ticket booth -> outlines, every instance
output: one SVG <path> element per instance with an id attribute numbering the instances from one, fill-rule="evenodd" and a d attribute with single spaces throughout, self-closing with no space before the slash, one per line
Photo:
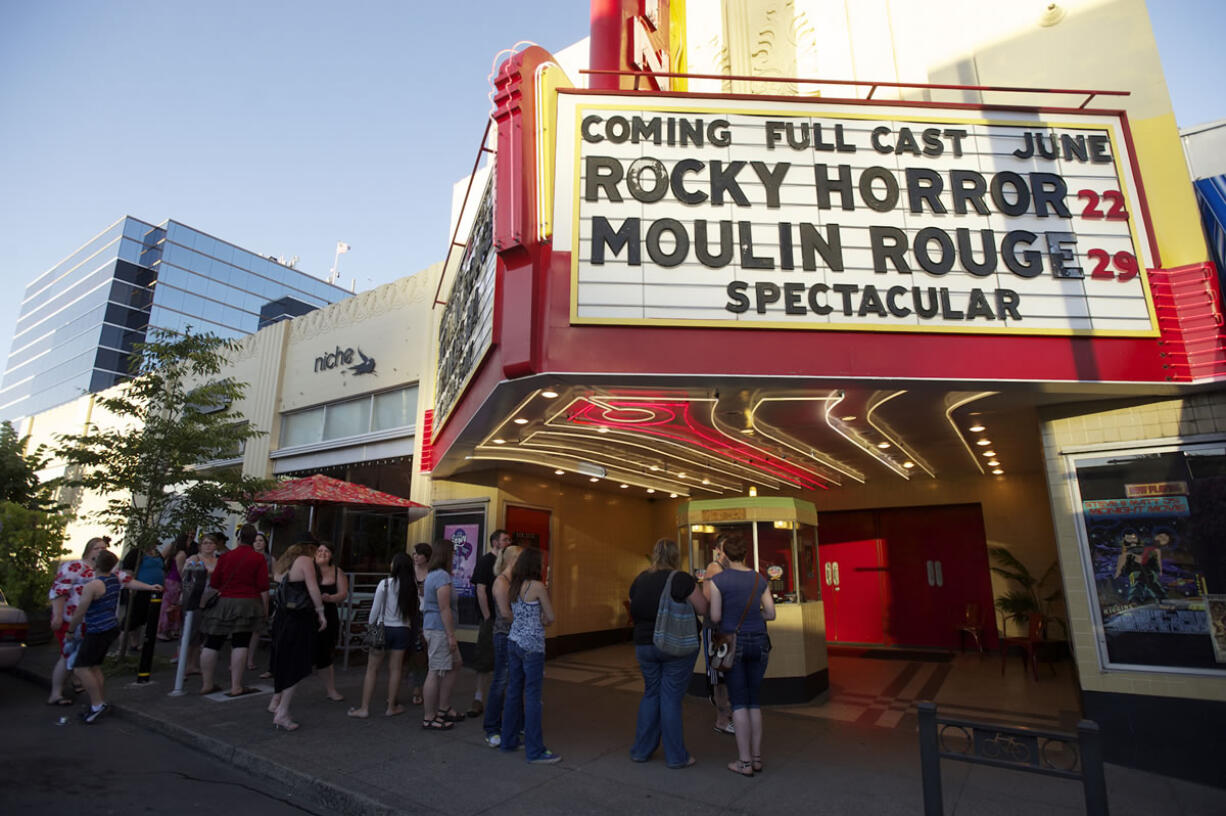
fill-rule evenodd
<path id="1" fill-rule="evenodd" d="M 804 703 L 828 691 L 829 683 L 824 614 L 818 568 L 817 539 L 817 514 L 813 503 L 785 497 L 743 497 L 731 499 L 691 501 L 681 506 L 678 513 L 679 542 L 689 554 L 689 567 L 701 581 L 705 567 L 711 560 L 713 547 L 722 533 L 739 533 L 749 545 L 748 564 L 770 580 L 777 616 L 768 626 L 772 649 L 761 697 L 766 704 Z M 691 691 L 698 694 L 706 694 L 705 663 L 700 658 Z"/>

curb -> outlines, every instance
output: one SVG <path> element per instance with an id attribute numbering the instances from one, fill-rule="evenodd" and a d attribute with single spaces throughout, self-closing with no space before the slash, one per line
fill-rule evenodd
<path id="1" fill-rule="evenodd" d="M 275 763 L 265 756 L 255 754 L 220 740 L 202 735 L 176 724 L 164 721 L 137 710 L 112 703 L 114 712 L 122 719 L 169 738 L 190 748 L 217 758 L 253 777 L 266 779 L 284 785 L 305 802 L 318 807 L 323 812 L 343 813 L 347 816 L 397 816 L 404 812 L 365 795 L 331 783 L 290 767 Z M 50 679 L 20 666 L 10 669 L 15 677 L 50 689 Z"/>

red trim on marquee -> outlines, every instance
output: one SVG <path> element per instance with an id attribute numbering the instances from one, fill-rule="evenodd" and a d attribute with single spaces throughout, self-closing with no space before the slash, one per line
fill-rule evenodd
<path id="1" fill-rule="evenodd" d="M 549 372 L 639 375 L 793 377 L 804 380 L 915 379 L 954 383 L 1020 381 L 1049 382 L 1188 382 L 1206 377 L 1226 377 L 1221 360 L 1222 326 L 1208 327 L 1205 314 L 1182 300 L 1187 277 L 1198 272 L 1150 270 L 1151 282 L 1161 287 L 1164 273 L 1172 283 L 1169 307 L 1179 314 L 1160 314 L 1161 339 L 1077 336 L 1010 336 L 924 333 L 823 331 L 579 325 L 570 325 L 570 253 L 554 253 L 550 244 L 536 241 L 535 68 L 553 57 L 535 45 L 507 60 L 498 71 L 495 120 L 499 123 L 495 195 L 495 239 L 498 256 L 492 348 L 434 441 L 434 454 L 442 456 L 501 380 Z M 869 109 L 877 106 L 1114 115 L 1120 118 L 1154 259 L 1159 254 L 1125 112 L 1079 108 L 723 94 L 721 98 L 802 102 L 813 105 L 853 103 Z M 710 94 L 654 92 L 659 98 L 710 98 Z M 562 93 L 607 94 L 611 91 L 568 89 Z"/>

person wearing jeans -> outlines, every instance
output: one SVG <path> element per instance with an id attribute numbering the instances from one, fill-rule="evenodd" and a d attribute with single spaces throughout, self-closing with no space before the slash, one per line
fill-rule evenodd
<path id="1" fill-rule="evenodd" d="M 485 708 L 483 724 L 486 744 L 493 749 L 501 745 L 501 726 L 508 675 L 508 638 L 512 621 L 512 613 L 509 595 L 510 574 L 522 548 L 516 545 L 503 547 L 497 558 L 494 569 L 496 575 L 491 586 L 491 591 L 494 616 L 493 630 L 494 663 L 493 674 Z"/>
<path id="2" fill-rule="evenodd" d="M 542 696 L 545 636 L 544 627 L 554 622 L 554 614 L 547 590 L 541 580 L 542 562 L 539 550 L 529 549 L 521 553 L 512 570 L 509 596 L 514 599 L 512 603 L 513 619 L 507 645 L 508 661 L 508 680 L 502 722 L 500 750 L 511 753 L 519 747 L 519 735 L 522 723 L 527 761 L 532 764 L 556 764 L 562 758 L 545 747 L 542 729 Z"/>
<path id="3" fill-rule="evenodd" d="M 629 591 L 630 612 L 634 622 L 635 649 L 644 682 L 644 690 L 637 716 L 635 739 L 629 753 L 633 761 L 645 763 L 662 743 L 668 767 L 678 769 L 690 767 L 695 761 L 684 746 L 682 703 L 697 656 L 697 650 L 685 656 L 673 656 L 661 651 L 652 643 L 661 596 L 667 589 L 675 602 L 687 602 L 698 615 L 707 613 L 707 599 L 693 577 L 678 570 L 680 558 L 678 545 L 670 539 L 659 539 L 653 548 L 650 567 L 634 579 Z M 698 619 L 694 617 L 694 628 L 698 633 Z"/>
<path id="4" fill-rule="evenodd" d="M 767 667 L 770 645 L 766 622 L 775 619 L 775 609 L 769 581 L 747 565 L 748 546 L 740 536 L 734 535 L 725 540 L 723 550 L 729 562 L 728 568 L 712 578 L 710 594 L 710 619 L 722 634 L 737 634 L 735 664 L 724 674 L 733 715 L 738 759 L 728 764 L 728 769 L 743 776 L 752 776 L 763 771 L 761 748 L 763 728 L 759 696 L 759 689 Z"/>

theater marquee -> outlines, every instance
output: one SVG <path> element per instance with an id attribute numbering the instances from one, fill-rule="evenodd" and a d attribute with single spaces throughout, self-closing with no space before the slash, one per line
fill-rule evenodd
<path id="1" fill-rule="evenodd" d="M 559 98 L 553 251 L 572 254 L 571 322 L 585 323 L 1039 334 L 1157 335 L 1145 269 L 1153 264 L 1123 123 L 1113 114 L 998 111 L 694 98 L 630 106 L 624 97 L 562 93 Z"/>

